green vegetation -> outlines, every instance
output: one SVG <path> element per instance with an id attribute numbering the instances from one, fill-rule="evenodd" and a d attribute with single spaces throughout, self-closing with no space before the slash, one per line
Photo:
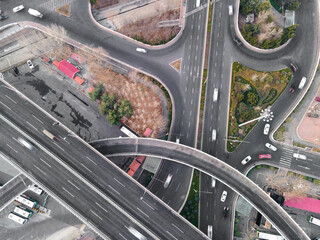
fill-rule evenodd
<path id="1" fill-rule="evenodd" d="M 278 12 L 282 13 L 282 5 L 284 8 L 284 10 L 289 10 L 294 11 L 298 9 L 300 7 L 301 3 L 300 4 L 299 0 L 269 0 L 271 4 Z"/>
<path id="2" fill-rule="evenodd" d="M 239 216 L 237 210 L 235 213 L 234 231 L 234 236 L 239 237 L 241 237 L 240 231 L 238 230 Z"/>
<path id="3" fill-rule="evenodd" d="M 211 31 L 212 20 L 213 12 L 213 6 L 210 6 L 209 9 L 209 14 L 208 18 L 207 31 L 209 34 Z"/>
<path id="4" fill-rule="evenodd" d="M 199 174 L 200 174 L 198 170 L 194 170 L 194 172 L 190 190 L 186 203 L 180 214 L 191 223 L 196 227 L 198 227 L 198 214 L 199 194 Z"/>
<path id="5" fill-rule="evenodd" d="M 103 93 L 104 89 L 102 84 L 98 84 L 89 94 L 90 98 L 92 101 L 96 101 L 98 99 L 100 100 L 99 109 L 102 115 L 106 115 L 107 120 L 109 121 L 111 125 L 117 125 L 119 124 L 122 117 L 128 117 L 132 116 L 133 112 L 132 106 L 131 105 L 129 101 L 125 99 L 117 99 L 115 95 L 113 94 L 107 95 L 109 94 Z"/>
<path id="6" fill-rule="evenodd" d="M 273 37 L 270 39 L 265 39 L 260 42 L 258 40 L 258 36 L 260 33 L 261 23 L 257 24 L 245 24 L 241 30 L 241 33 L 245 40 L 253 46 L 260 47 L 258 48 L 265 49 L 271 49 L 276 48 L 282 45 L 288 41 L 290 39 L 295 36 L 296 29 L 298 25 L 293 25 L 286 28 L 284 28 L 284 30 L 280 38 L 277 38 Z M 266 23 L 270 23 L 272 21 L 272 17 L 270 16 L 266 19 Z"/>
<path id="7" fill-rule="evenodd" d="M 240 3 L 240 8 L 239 10 L 242 15 L 247 15 L 250 13 L 255 13 L 255 15 L 258 15 L 260 12 L 269 10 L 271 6 L 270 2 L 269 1 L 263 2 L 260 0 L 245 0 L 247 1 L 241 0 Z"/>
<path id="8" fill-rule="evenodd" d="M 90 93 L 89 91 L 89 96 L 92 102 L 93 100 L 93 102 L 96 101 L 98 98 L 99 100 L 101 96 L 104 91 L 104 88 L 102 84 L 97 85 Z"/>
<path id="9" fill-rule="evenodd" d="M 255 125 L 258 122 L 255 122 L 239 127 L 239 124 L 246 122 L 259 116 L 261 110 L 274 103 L 292 78 L 292 72 L 287 68 L 279 71 L 269 72 L 263 72 L 255 71 L 242 65 L 237 62 L 234 62 L 232 68 L 233 70 L 232 77 L 230 99 L 229 119 L 228 128 L 228 136 L 227 149 L 232 153 L 240 143 Z"/>
<path id="10" fill-rule="evenodd" d="M 177 35 L 176 33 L 172 33 L 168 39 L 158 39 L 155 41 L 150 41 L 142 37 L 137 35 L 133 35 L 132 38 L 145 44 L 152 45 L 163 45 L 169 42 Z"/>
<path id="11" fill-rule="evenodd" d="M 92 5 L 97 3 L 95 2 L 98 0 L 90 0 L 90 4 Z"/>

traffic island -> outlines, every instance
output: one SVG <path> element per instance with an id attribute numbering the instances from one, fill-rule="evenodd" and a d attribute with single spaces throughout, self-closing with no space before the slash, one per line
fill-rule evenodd
<path id="1" fill-rule="evenodd" d="M 232 77 L 230 97 L 229 119 L 228 126 L 228 130 L 227 149 L 229 152 L 233 152 L 255 125 L 258 121 L 251 122 L 247 124 L 243 125 L 242 124 L 260 116 L 261 111 L 272 105 L 281 94 L 292 78 L 292 73 L 290 69 L 286 68 L 279 71 L 266 72 L 256 71 L 244 66 L 237 62 L 234 62 L 232 68 Z"/>

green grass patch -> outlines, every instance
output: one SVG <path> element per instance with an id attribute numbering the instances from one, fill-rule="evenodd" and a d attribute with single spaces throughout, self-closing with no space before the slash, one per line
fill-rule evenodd
<path id="1" fill-rule="evenodd" d="M 203 78 L 201 92 L 200 108 L 200 111 L 203 111 L 204 110 L 205 100 L 206 84 L 207 73 L 207 69 L 204 69 L 203 72 Z"/>
<path id="2" fill-rule="evenodd" d="M 213 6 L 209 5 L 209 14 L 208 18 L 207 31 L 209 34 L 211 31 L 212 22 L 213 10 Z"/>
<path id="3" fill-rule="evenodd" d="M 180 214 L 182 216 L 186 219 L 196 227 L 198 227 L 198 216 L 199 196 L 199 177 L 200 173 L 198 170 L 194 170 L 194 172 L 190 190 L 187 200 Z"/>
<path id="4" fill-rule="evenodd" d="M 232 77 L 230 99 L 228 130 L 228 135 L 227 150 L 230 152 L 234 151 L 255 125 L 258 121 L 239 127 L 240 123 L 241 124 L 259 116 L 261 111 L 267 107 L 273 104 L 283 91 L 292 78 L 292 72 L 287 68 L 279 71 L 267 72 L 256 71 L 246 67 L 237 62 L 234 62 L 232 68 Z"/>

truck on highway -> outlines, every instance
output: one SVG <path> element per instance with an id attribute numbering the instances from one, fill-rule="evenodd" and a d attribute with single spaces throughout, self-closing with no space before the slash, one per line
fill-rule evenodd
<path id="1" fill-rule="evenodd" d="M 262 232 L 258 232 L 258 239 L 269 240 L 285 240 L 285 238 L 281 237 L 283 236 L 272 234 Z"/>
<path id="2" fill-rule="evenodd" d="M 306 82 L 306 77 L 303 77 L 300 82 L 298 88 L 301 89 L 303 88 Z"/>
<path id="3" fill-rule="evenodd" d="M 200 5 L 200 0 L 196 0 L 196 7 L 199 7 Z"/>
<path id="4" fill-rule="evenodd" d="M 38 11 L 34 9 L 29 8 L 28 11 L 29 14 L 36 17 L 43 18 L 43 14 Z"/>

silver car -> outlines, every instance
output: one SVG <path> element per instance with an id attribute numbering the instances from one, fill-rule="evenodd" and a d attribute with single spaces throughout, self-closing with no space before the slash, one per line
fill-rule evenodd
<path id="1" fill-rule="evenodd" d="M 269 149 L 273 151 L 277 151 L 277 148 L 269 143 L 266 143 L 265 146 Z"/>

